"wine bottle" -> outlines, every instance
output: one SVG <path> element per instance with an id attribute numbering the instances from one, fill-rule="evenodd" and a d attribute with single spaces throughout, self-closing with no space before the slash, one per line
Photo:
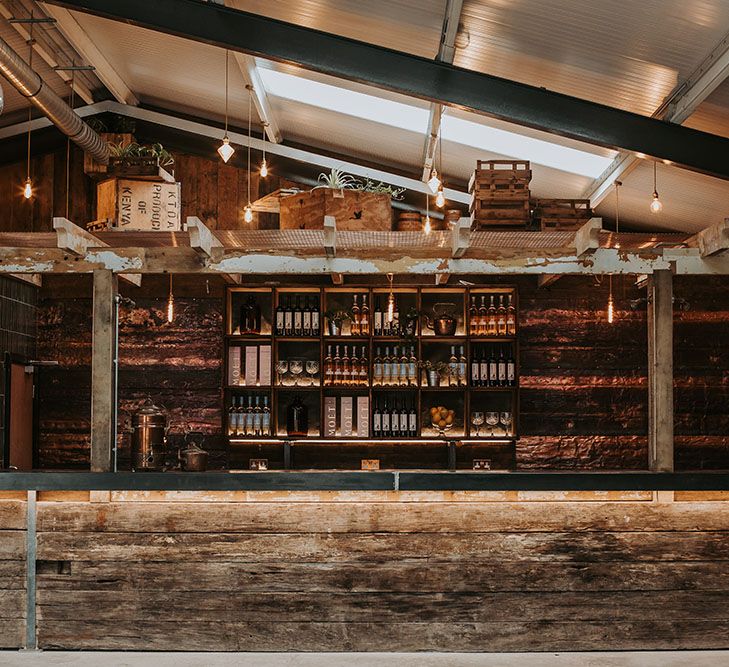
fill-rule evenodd
<path id="1" fill-rule="evenodd" d="M 382 437 L 382 417 L 379 405 L 379 400 L 376 398 L 373 413 L 373 436 L 377 438 Z"/>
<path id="2" fill-rule="evenodd" d="M 407 354 L 405 346 L 402 346 L 402 353 L 399 359 L 399 386 L 407 386 L 409 383 L 409 358 Z"/>
<path id="3" fill-rule="evenodd" d="M 471 335 L 478 335 L 479 331 L 479 322 L 478 309 L 476 303 L 476 297 L 471 295 L 471 304 L 469 310 L 469 331 Z"/>
<path id="4" fill-rule="evenodd" d="M 279 294 L 279 299 L 275 314 L 275 334 L 278 336 L 283 336 L 285 331 L 284 314 L 283 298 Z"/>
<path id="5" fill-rule="evenodd" d="M 358 295 L 354 293 L 353 298 L 353 303 L 351 311 L 351 319 L 350 332 L 352 336 L 360 336 L 360 309 L 358 303 Z"/>
<path id="6" fill-rule="evenodd" d="M 383 383 L 383 361 L 381 355 L 381 348 L 377 346 L 375 357 L 373 361 L 373 386 L 381 386 Z"/>
<path id="7" fill-rule="evenodd" d="M 513 337 L 516 333 L 516 316 L 515 309 L 512 302 L 512 296 L 510 293 L 508 296 L 508 303 L 506 311 L 506 334 Z"/>
<path id="8" fill-rule="evenodd" d="M 486 296 L 482 295 L 480 301 L 478 321 L 478 335 L 482 336 L 487 335 L 488 331 L 488 314 L 487 309 L 485 303 L 485 297 Z"/>
<path id="9" fill-rule="evenodd" d="M 488 363 L 488 382 L 489 386 L 498 386 L 499 381 L 498 368 L 498 362 L 495 350 L 492 346 L 491 353 Z"/>
<path id="10" fill-rule="evenodd" d="M 254 433 L 253 425 L 254 427 L 254 410 L 253 406 L 252 395 L 248 395 L 248 404 L 245 415 L 245 419 L 244 436 L 252 436 Z"/>
<path id="11" fill-rule="evenodd" d="M 261 308 L 259 302 L 251 295 L 249 298 L 249 333 L 256 334 L 261 334 Z"/>
<path id="12" fill-rule="evenodd" d="M 383 366 L 382 381 L 383 385 L 390 385 L 392 380 L 392 364 L 390 356 L 389 347 L 385 347 L 385 354 L 383 358 Z"/>
<path id="13" fill-rule="evenodd" d="M 255 403 L 253 411 L 253 435 L 260 438 L 262 429 L 262 410 L 260 406 L 260 396 L 256 395 L 255 398 Z"/>
<path id="14" fill-rule="evenodd" d="M 507 386 L 507 367 L 506 360 L 504 356 L 504 351 L 502 346 L 499 351 L 499 357 L 497 362 L 498 378 L 498 386 Z"/>
<path id="15" fill-rule="evenodd" d="M 303 311 L 301 305 L 301 297 L 297 295 L 295 308 L 293 312 L 293 335 L 298 337 L 302 336 L 303 320 Z"/>
<path id="16" fill-rule="evenodd" d="M 464 347 L 462 344 L 459 349 L 458 370 L 458 386 L 467 386 L 467 362 L 464 351 Z"/>
<path id="17" fill-rule="evenodd" d="M 455 353 L 455 346 L 451 346 L 451 352 L 448 363 L 448 386 L 457 386 L 458 382 L 458 359 Z"/>
<path id="18" fill-rule="evenodd" d="M 403 398 L 401 405 L 400 418 L 399 422 L 400 430 L 400 436 L 404 438 L 409 437 L 409 431 L 408 422 L 409 422 L 405 399 Z"/>
<path id="19" fill-rule="evenodd" d="M 390 415 L 390 429 L 392 437 L 398 437 L 400 434 L 400 413 L 397 407 L 397 400 L 393 398 L 393 404 L 392 409 Z"/>
<path id="20" fill-rule="evenodd" d="M 342 384 L 342 369 L 340 353 L 340 347 L 338 344 L 335 348 L 335 355 L 333 359 L 333 385 L 338 386 Z"/>
<path id="21" fill-rule="evenodd" d="M 374 321 L 373 328 L 373 332 L 375 336 L 379 336 L 383 335 L 383 314 L 381 308 L 380 298 L 378 296 L 375 300 Z"/>
<path id="22" fill-rule="evenodd" d="M 307 337 L 311 337 L 311 315 L 312 315 L 310 306 L 311 302 L 310 298 L 308 296 L 304 298 L 304 302 L 302 322 L 302 335 Z"/>
<path id="23" fill-rule="evenodd" d="M 506 361 L 506 377 L 508 386 L 516 386 L 516 371 L 515 360 L 513 355 L 513 351 L 510 346 L 509 351 L 509 355 Z"/>
<path id="24" fill-rule="evenodd" d="M 334 370 L 333 365 L 332 350 L 332 346 L 328 344 L 327 349 L 327 354 L 324 360 L 324 384 L 330 387 L 333 383 L 333 376 Z"/>
<path id="25" fill-rule="evenodd" d="M 417 358 L 414 351 L 414 346 L 410 346 L 410 355 L 408 361 L 408 386 L 417 386 L 418 382 L 417 369 Z"/>
<path id="26" fill-rule="evenodd" d="M 507 332 L 507 327 L 506 320 L 507 316 L 506 309 L 504 305 L 504 296 L 500 294 L 499 301 L 499 305 L 497 313 L 497 336 L 505 336 Z"/>
<path id="27" fill-rule="evenodd" d="M 382 437 L 391 437 L 391 428 L 390 413 L 388 409 L 388 402 L 386 397 L 384 400 L 384 406 L 382 412 Z"/>
<path id="28" fill-rule="evenodd" d="M 490 305 L 488 309 L 488 316 L 487 335 L 492 336 L 496 336 L 498 331 L 497 324 L 497 312 L 494 303 L 494 297 L 493 294 L 490 298 Z"/>
<path id="29" fill-rule="evenodd" d="M 362 298 L 362 304 L 360 312 L 360 335 L 365 336 L 369 336 L 370 330 L 370 314 L 369 307 L 367 301 L 368 295 L 363 293 Z"/>
<path id="30" fill-rule="evenodd" d="M 312 336 L 317 337 L 320 335 L 320 319 L 319 304 L 319 300 L 318 295 L 312 298 L 311 322 Z"/>
<path id="31" fill-rule="evenodd" d="M 287 338 L 293 336 L 294 327 L 293 322 L 293 312 L 291 304 L 292 302 L 292 298 L 289 294 L 286 298 L 286 302 L 284 308 L 284 334 Z"/>
<path id="32" fill-rule="evenodd" d="M 351 371 L 350 360 L 348 352 L 348 345 L 344 345 L 344 352 L 341 361 L 341 380 L 340 384 L 345 386 L 350 384 L 351 376 Z"/>
<path id="33" fill-rule="evenodd" d="M 484 348 L 480 361 L 480 386 L 488 386 L 490 377 L 489 362 L 486 355 L 486 351 Z"/>
<path id="34" fill-rule="evenodd" d="M 366 355 L 366 347 L 362 345 L 361 349 L 361 353 L 359 361 L 359 385 L 364 386 L 368 386 L 368 376 L 369 364 L 368 359 Z"/>
<path id="35" fill-rule="evenodd" d="M 472 352 L 471 367 L 471 387 L 481 387 L 481 374 L 480 361 L 475 350 Z"/>
<path id="36" fill-rule="evenodd" d="M 268 396 L 264 394 L 263 401 L 264 401 L 263 405 L 261 423 L 261 436 L 267 437 L 271 435 L 271 412 L 268 403 Z"/>
<path id="37" fill-rule="evenodd" d="M 306 437 L 308 434 L 308 409 L 299 396 L 295 396 L 292 402 L 287 409 L 287 435 L 290 437 Z"/>
<path id="38" fill-rule="evenodd" d="M 415 402 L 413 399 L 408 417 L 408 433 L 411 438 L 417 437 L 417 414 L 415 408 Z"/>
<path id="39" fill-rule="evenodd" d="M 245 435 L 245 409 L 243 403 L 243 396 L 239 397 L 238 406 L 236 409 L 236 425 L 235 436 L 241 436 Z"/>
<path id="40" fill-rule="evenodd" d="M 391 360 L 391 384 L 395 386 L 399 385 L 400 381 L 400 366 L 399 347 L 395 346 L 393 350 L 393 354 Z"/>
<path id="41" fill-rule="evenodd" d="M 228 421 L 228 436 L 234 436 L 237 434 L 236 423 L 236 397 L 232 395 L 231 399 L 231 403 L 228 409 L 227 415 Z"/>

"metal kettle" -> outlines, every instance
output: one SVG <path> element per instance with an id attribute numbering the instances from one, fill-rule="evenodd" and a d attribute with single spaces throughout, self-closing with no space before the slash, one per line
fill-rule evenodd
<path id="1" fill-rule="evenodd" d="M 427 328 L 433 330 L 436 336 L 452 336 L 456 333 L 457 321 L 455 316 L 451 314 L 456 308 L 455 304 L 451 303 L 436 303 L 433 307 L 433 316 L 432 318 L 425 314 Z"/>

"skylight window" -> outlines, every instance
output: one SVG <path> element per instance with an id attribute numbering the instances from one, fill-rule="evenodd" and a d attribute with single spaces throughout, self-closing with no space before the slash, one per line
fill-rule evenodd
<path id="1" fill-rule="evenodd" d="M 274 96 L 329 110 L 420 134 L 426 134 L 430 110 L 323 83 L 287 73 L 259 67 L 259 72 L 268 93 Z M 517 159 L 527 159 L 534 163 L 597 179 L 612 162 L 612 158 L 599 155 L 451 116 L 445 113 L 441 122 L 442 137 L 446 141 Z"/>

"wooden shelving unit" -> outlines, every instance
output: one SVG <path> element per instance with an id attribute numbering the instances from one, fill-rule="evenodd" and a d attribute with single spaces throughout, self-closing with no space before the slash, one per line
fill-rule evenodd
<path id="1" fill-rule="evenodd" d="M 518 437 L 519 405 L 518 292 L 510 285 L 466 287 L 397 287 L 393 289 L 402 317 L 413 308 L 418 314 L 415 334 L 409 337 L 373 335 L 373 315 L 378 303 L 385 310 L 389 288 L 362 286 L 334 287 L 299 287 L 292 285 L 273 288 L 234 286 L 227 289 L 225 326 L 224 411 L 224 432 L 228 434 L 227 411 L 233 396 L 268 395 L 271 409 L 272 435 L 268 437 L 228 436 L 231 453 L 244 450 L 250 459 L 267 458 L 271 468 L 294 466 L 320 468 L 322 462 L 297 454 L 318 449 L 331 460 L 330 468 L 350 467 L 354 450 L 370 454 L 362 458 L 393 460 L 393 467 L 402 467 L 391 452 L 401 442 L 408 441 L 407 467 L 444 468 L 473 468 L 476 460 L 495 460 L 491 453 L 500 450 L 494 468 L 513 468 L 515 442 Z M 467 363 L 468 386 L 426 387 L 423 370 L 418 369 L 418 386 L 373 386 L 373 360 L 379 347 L 381 353 L 396 346 L 414 347 L 417 360 L 448 361 L 451 346 L 463 347 Z M 369 436 L 322 437 L 324 418 L 324 396 L 368 396 L 370 408 Z M 227 384 L 230 349 L 236 345 L 271 345 L 271 386 L 232 386 Z M 470 335 L 469 306 L 473 296 L 479 306 L 482 294 L 488 303 L 490 296 L 510 296 L 516 312 L 517 335 L 505 336 Z M 375 402 L 386 395 L 415 406 L 418 420 L 417 439 L 373 438 L 371 417 Z M 323 386 L 324 360 L 330 346 L 356 346 L 358 355 L 364 346 L 368 361 L 367 385 Z M 516 365 L 516 387 L 471 387 L 470 366 L 472 354 L 508 346 Z M 274 316 L 281 299 L 304 298 L 320 307 L 320 336 L 292 337 L 275 335 Z M 370 311 L 370 335 L 350 336 L 348 326 L 337 336 L 328 335 L 324 313 L 330 310 L 350 310 L 353 294 L 366 295 Z M 314 385 L 295 386 L 278 384 L 276 365 L 278 358 L 316 359 L 319 363 L 318 379 Z M 289 439 L 286 433 L 285 408 L 297 393 L 309 408 L 309 438 Z M 511 433 L 505 434 L 501 424 L 492 437 L 485 423 L 477 437 L 469 421 L 473 410 L 512 413 Z M 425 316 L 437 303 L 446 304 L 458 320 L 454 336 L 437 336 L 429 327 Z M 251 294 L 261 307 L 261 335 L 239 334 L 239 313 Z M 454 425 L 442 438 L 430 423 L 430 408 L 440 405 L 456 410 Z M 417 465 L 417 443 L 423 444 L 423 465 Z M 442 461 L 433 453 L 433 446 L 442 452 Z"/>

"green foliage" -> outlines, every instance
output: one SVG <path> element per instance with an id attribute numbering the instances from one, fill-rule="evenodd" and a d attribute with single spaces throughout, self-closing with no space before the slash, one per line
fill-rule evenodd
<path id="1" fill-rule="evenodd" d="M 138 159 L 144 159 L 153 158 L 159 166 L 164 167 L 171 166 L 174 162 L 174 157 L 159 143 L 148 145 L 141 145 L 137 143 L 133 143 L 126 145 L 119 143 L 110 145 L 110 150 L 111 156 L 118 159 L 123 163 L 131 164 Z"/>
<path id="2" fill-rule="evenodd" d="M 325 188 L 355 190 L 380 194 L 388 194 L 394 199 L 401 199 L 405 189 L 393 187 L 382 182 L 377 182 L 368 178 L 363 181 L 359 180 L 353 176 L 337 169 L 332 169 L 329 174 L 323 173 L 319 175 L 318 180 L 321 184 L 316 186 L 314 189 L 325 187 Z"/>

